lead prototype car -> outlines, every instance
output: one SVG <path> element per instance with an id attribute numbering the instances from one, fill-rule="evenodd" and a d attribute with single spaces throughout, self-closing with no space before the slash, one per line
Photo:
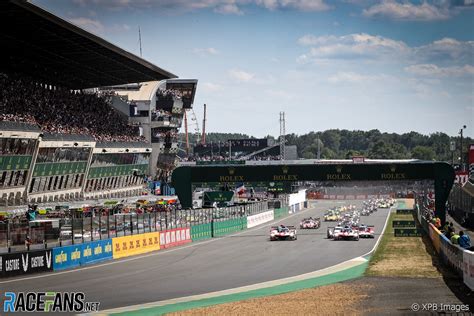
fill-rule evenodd
<path id="1" fill-rule="evenodd" d="M 270 232 L 270 241 L 281 240 L 297 240 L 297 236 L 296 229 L 294 226 L 290 226 L 281 225 L 277 226 L 272 226 Z"/>
<path id="2" fill-rule="evenodd" d="M 339 229 L 335 229 L 339 227 L 337 227 L 333 230 L 332 237 L 333 240 L 354 240 L 358 241 L 359 239 L 359 231 L 348 226 L 343 227 L 345 228 Z"/>
<path id="3" fill-rule="evenodd" d="M 309 217 L 311 218 L 306 218 L 301 221 L 300 224 L 300 229 L 316 229 L 320 227 L 321 223 L 320 218 L 315 218 Z"/>

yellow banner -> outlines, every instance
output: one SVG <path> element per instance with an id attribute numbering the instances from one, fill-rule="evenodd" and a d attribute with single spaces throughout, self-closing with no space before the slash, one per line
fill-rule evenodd
<path id="1" fill-rule="evenodd" d="M 112 238 L 113 248 L 113 258 L 115 259 L 134 255 L 141 254 L 161 249 L 160 248 L 160 239 L 159 232 L 155 232 L 151 233 L 146 233 L 137 235 L 120 237 Z"/>

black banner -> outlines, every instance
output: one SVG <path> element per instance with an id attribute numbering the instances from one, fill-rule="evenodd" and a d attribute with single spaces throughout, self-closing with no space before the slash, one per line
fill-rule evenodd
<path id="1" fill-rule="evenodd" d="M 53 271 L 52 256 L 52 250 L 40 250 L 36 251 L 22 252 L 14 253 L 0 254 L 0 275 L 3 277 L 8 277 L 18 275 L 49 271 Z"/>

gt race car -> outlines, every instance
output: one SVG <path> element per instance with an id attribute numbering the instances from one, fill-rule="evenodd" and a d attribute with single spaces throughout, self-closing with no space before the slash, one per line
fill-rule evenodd
<path id="1" fill-rule="evenodd" d="M 297 240 L 297 236 L 296 229 L 294 226 L 288 226 L 281 225 L 277 226 L 272 226 L 270 232 L 270 241 L 281 240 Z"/>

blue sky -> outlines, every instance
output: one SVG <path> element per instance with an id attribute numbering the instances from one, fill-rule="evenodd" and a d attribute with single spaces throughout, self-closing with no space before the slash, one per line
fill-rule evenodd
<path id="1" fill-rule="evenodd" d="M 195 0 L 33 0 L 36 4 L 90 31 L 131 52 L 139 54 L 138 29 L 140 25 L 142 36 L 143 58 L 183 78 L 197 78 L 199 82 L 194 107 L 198 121 L 202 120 L 203 103 L 207 103 L 207 132 L 240 132 L 259 137 L 279 134 L 278 112 L 286 111 L 288 133 L 300 134 L 334 128 L 354 130 L 377 129 L 388 132 L 407 132 L 412 130 L 426 134 L 440 131 L 455 136 L 462 125 L 468 125 L 464 134 L 474 138 L 474 0 L 395 1 L 351 0 Z"/>

